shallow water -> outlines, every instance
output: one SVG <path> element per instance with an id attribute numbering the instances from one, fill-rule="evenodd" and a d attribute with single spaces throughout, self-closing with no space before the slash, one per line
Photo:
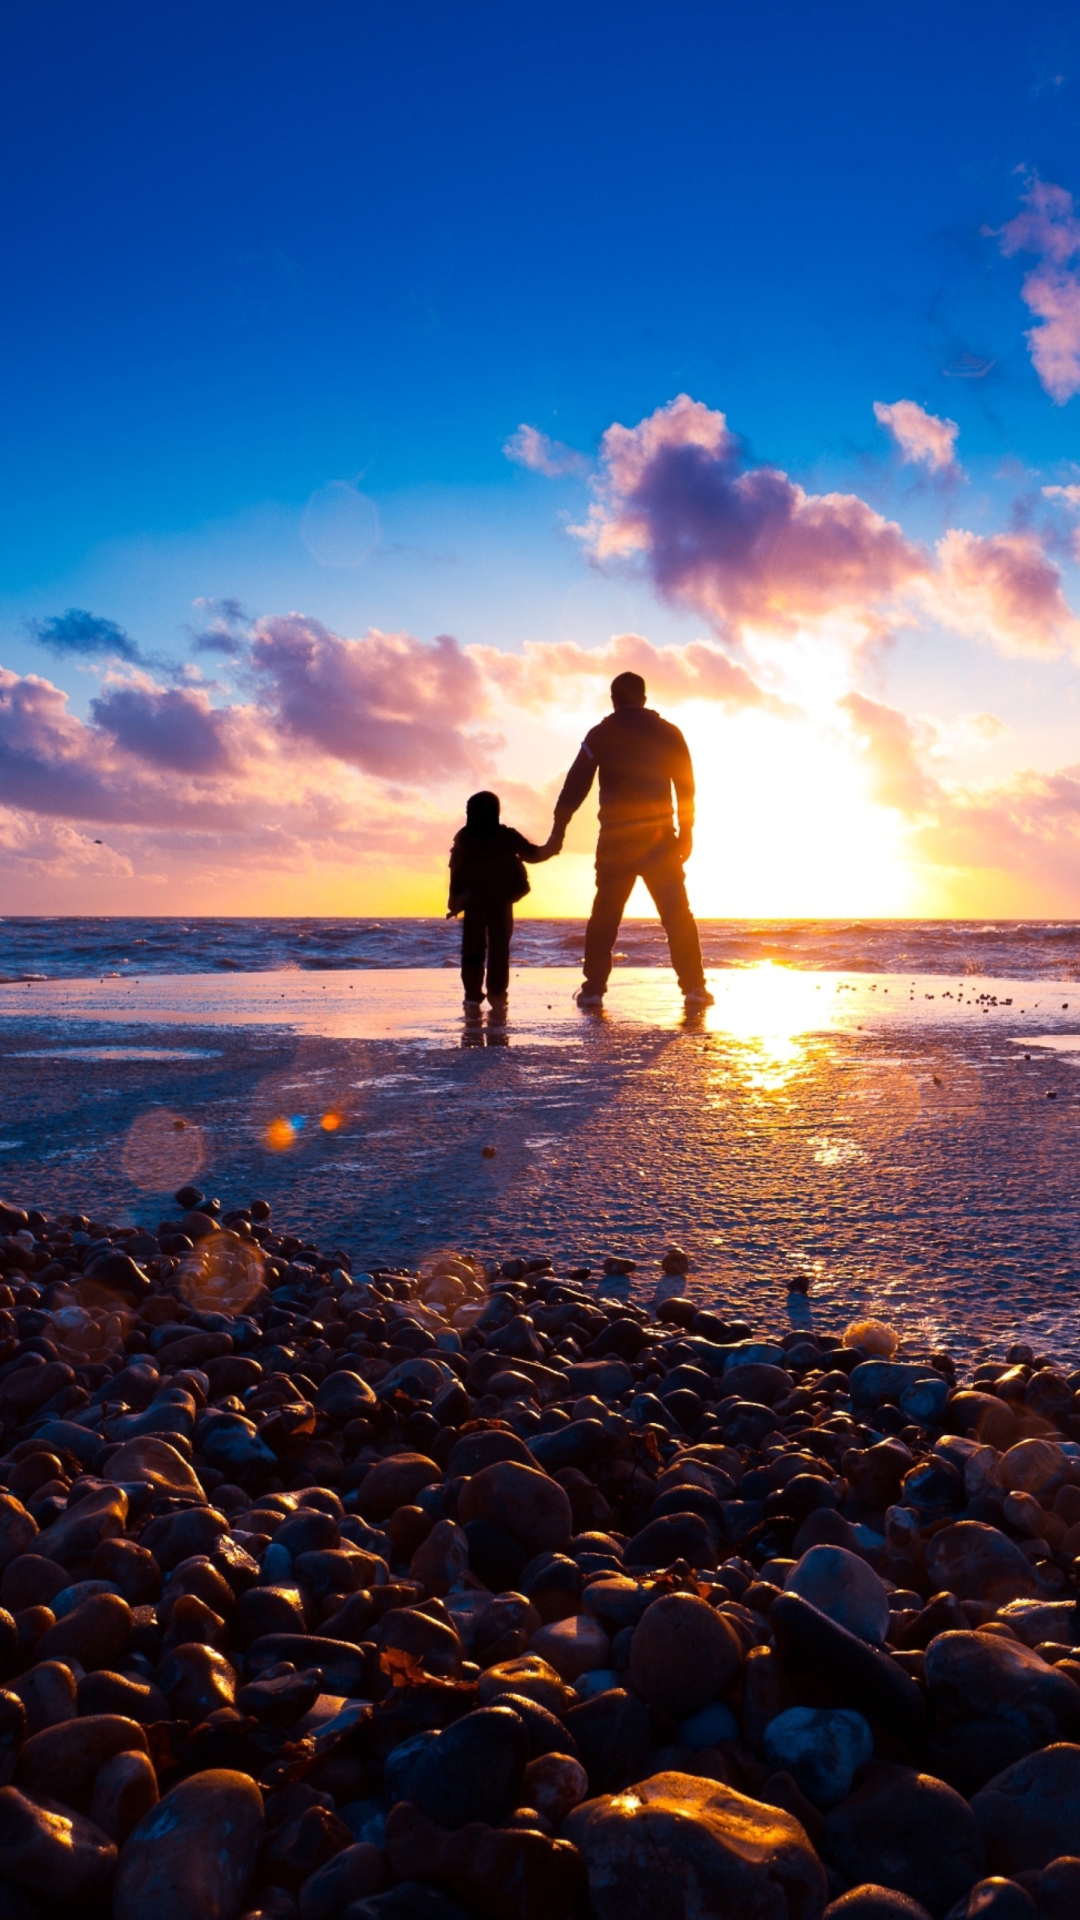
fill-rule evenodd
<path id="1" fill-rule="evenodd" d="M 440 1246 L 471 1247 L 491 1258 L 537 1252 L 594 1267 L 600 1292 L 618 1291 L 598 1275 L 605 1253 L 628 1251 L 639 1263 L 630 1296 L 651 1298 L 665 1246 L 678 1241 L 692 1256 L 691 1291 L 769 1325 L 784 1317 L 791 1280 L 808 1282 L 815 1324 L 833 1330 L 857 1313 L 880 1312 L 911 1334 L 971 1357 L 1024 1337 L 1074 1365 L 1080 1356 L 1080 998 L 1067 982 L 824 975 L 764 966 L 713 974 L 717 1005 L 688 1023 L 669 973 L 620 970 L 602 1018 L 578 1013 L 565 969 L 518 971 L 506 1019 L 463 1019 L 457 981 L 438 971 L 160 977 L 137 982 L 63 981 L 0 987 L 0 1186 L 21 1200 L 155 1225 L 180 1181 L 194 1176 L 228 1205 L 265 1193 L 281 1221 L 348 1250 L 356 1266 L 420 1259 Z"/>
<path id="2" fill-rule="evenodd" d="M 166 973 L 455 967 L 460 927 L 441 918 L 161 918 L 0 918 L 0 979 Z M 1014 978 L 1080 979 L 1080 922 L 1043 922 L 714 920 L 700 922 L 704 956 L 709 967 L 741 967 L 770 961 L 803 969 L 951 975 L 959 980 L 977 974 Z M 519 918 L 513 951 L 518 965 L 578 967 L 582 953 L 583 921 Z M 626 965 L 668 966 L 666 944 L 657 921 L 626 920 L 620 935 L 619 952 Z"/>

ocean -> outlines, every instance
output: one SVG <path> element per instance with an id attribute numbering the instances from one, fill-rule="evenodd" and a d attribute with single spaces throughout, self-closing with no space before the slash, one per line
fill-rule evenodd
<path id="1" fill-rule="evenodd" d="M 9 917 L 0 919 L 0 982 L 170 974 L 456 967 L 460 924 L 436 918 Z M 965 978 L 1080 980 L 1080 921 L 837 920 L 707 920 L 699 922 L 705 963 L 710 968 L 742 968 L 766 961 L 803 970 Z M 519 919 L 512 951 L 516 967 L 579 967 L 584 921 Z M 663 930 L 655 920 L 627 920 L 620 934 L 617 963 L 636 967 L 669 965 Z"/>

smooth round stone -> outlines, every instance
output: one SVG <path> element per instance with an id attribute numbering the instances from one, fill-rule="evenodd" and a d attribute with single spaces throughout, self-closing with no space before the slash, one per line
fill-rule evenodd
<path id="1" fill-rule="evenodd" d="M 611 1668 L 597 1668 L 582 1674 L 575 1683 L 575 1691 L 578 1699 L 582 1701 L 591 1699 L 604 1692 L 620 1687 L 622 1678 L 619 1672 Z"/>
<path id="2" fill-rule="evenodd" d="M 680 1723 L 678 1730 L 678 1744 L 694 1751 L 715 1747 L 724 1741 L 738 1739 L 740 1730 L 735 1716 L 730 1708 L 720 1701 L 715 1701 L 695 1712 Z"/>
<path id="3" fill-rule="evenodd" d="M 113 1892 L 113 1920 L 235 1920 L 259 1852 L 263 1830 L 263 1800 L 259 1788 L 249 1776 L 229 1770 L 210 1769 L 181 1781 L 141 1820 L 124 1845 Z"/>
<path id="4" fill-rule="evenodd" d="M 32 1795 L 51 1793 L 67 1805 L 88 1812 L 95 1779 L 103 1765 L 119 1753 L 135 1751 L 148 1754 L 147 1736 L 141 1725 L 118 1714 L 87 1715 L 40 1731 L 27 1740 L 18 1758 L 15 1773 L 16 1784 Z"/>
<path id="5" fill-rule="evenodd" d="M 73 1719 L 77 1711 L 77 1687 L 74 1675 L 65 1662 L 44 1660 L 10 1682 L 11 1689 L 23 1702 L 26 1710 L 27 1734 L 33 1735 L 47 1728 Z"/>
<path id="6" fill-rule="evenodd" d="M 79 1684 L 79 1713 L 118 1713 L 128 1720 L 138 1720 L 139 1726 L 154 1726 L 154 1721 L 169 1719 L 169 1703 L 158 1686 L 144 1680 L 133 1680 L 130 1674 L 112 1674 L 106 1672 L 85 1675 Z"/>
<path id="7" fill-rule="evenodd" d="M 625 1556 L 627 1565 L 653 1569 L 670 1566 L 676 1559 L 683 1559 L 693 1568 L 714 1568 L 717 1564 L 718 1552 L 715 1532 L 703 1515 L 692 1512 L 676 1512 L 654 1519 L 628 1542 Z"/>
<path id="8" fill-rule="evenodd" d="M 148 1755 L 138 1751 L 122 1751 L 102 1765 L 94 1781 L 90 1807 L 90 1819 L 111 1839 L 120 1846 L 139 1822 L 157 1803 L 159 1796 L 156 1772 Z"/>
<path id="9" fill-rule="evenodd" d="M 934 1534 L 927 1545 L 926 1563 L 932 1591 L 951 1591 L 960 1600 L 984 1600 L 998 1606 L 1014 1599 L 1033 1596 L 1037 1590 L 1037 1583 L 1030 1564 L 1019 1548 L 995 1527 L 974 1521 L 958 1521 Z"/>
<path id="10" fill-rule="evenodd" d="M 890 1620 L 887 1590 L 872 1568 L 857 1555 L 840 1546 L 818 1545 L 805 1552 L 785 1581 L 786 1590 L 797 1594 L 844 1628 L 872 1644 L 880 1645 L 887 1636 Z"/>
<path id="11" fill-rule="evenodd" d="M 573 1533 L 571 1504 L 564 1487 L 541 1472 L 507 1460 L 481 1470 L 464 1483 L 459 1500 L 458 1517 L 462 1526 L 473 1520 L 487 1520 L 507 1528 L 531 1555 L 546 1551 L 563 1553 Z"/>
<path id="12" fill-rule="evenodd" d="M 929 1378 L 912 1383 L 901 1392 L 898 1403 L 901 1411 L 909 1421 L 922 1425 L 936 1424 L 943 1416 L 948 1402 L 950 1389 L 947 1381 L 943 1378 Z"/>
<path id="13" fill-rule="evenodd" d="M 443 1481 L 442 1469 L 425 1455 L 417 1453 L 402 1453 L 376 1462 L 361 1484 L 358 1500 L 359 1510 L 368 1521 L 380 1522 L 390 1517 L 400 1506 L 413 1504 L 418 1493 L 428 1486 L 439 1484 Z"/>
<path id="14" fill-rule="evenodd" d="M 591 1908 L 597 1920 L 657 1920 L 658 1916 L 718 1915 L 760 1920 L 819 1915 L 827 1898 L 825 1873 L 799 1822 L 783 1811 L 751 1799 L 726 1786 L 678 1772 L 657 1774 L 619 1793 L 593 1798 L 572 1811 L 564 1822 L 560 1835 L 579 1849 L 588 1871 Z"/>
<path id="15" fill-rule="evenodd" d="M 635 1629 L 631 1649 L 630 1676 L 634 1688 L 644 1699 L 682 1719 L 713 1700 L 735 1681 L 742 1663 L 742 1644 L 731 1622 L 697 1597 L 677 1592 L 654 1601 L 647 1609 Z"/>
<path id="16" fill-rule="evenodd" d="M 118 1595 L 104 1593 L 89 1597 L 42 1634 L 35 1651 L 40 1660 L 78 1660 L 87 1672 L 99 1668 L 115 1668 L 120 1662 L 130 1639 L 133 1621 L 130 1606 Z"/>
<path id="17" fill-rule="evenodd" d="M 143 1435 L 124 1442 L 109 1458 L 106 1469 L 110 1477 L 120 1482 L 141 1482 L 151 1485 L 161 1493 L 182 1494 L 204 1500 L 205 1496 L 197 1475 L 176 1449 L 163 1439 L 152 1435 Z"/>
<path id="18" fill-rule="evenodd" d="M 553 1667 L 563 1680 L 573 1685 L 583 1673 L 606 1666 L 610 1653 L 610 1642 L 600 1623 L 589 1614 L 576 1614 L 541 1627 L 531 1638 L 530 1650 Z"/>
<path id="19" fill-rule="evenodd" d="M 993 1876 L 980 1881 L 970 1892 L 965 1910 L 964 1920 L 1037 1920 L 1038 1910 L 1029 1893 L 1015 1882 L 1001 1876 Z"/>
<path id="20" fill-rule="evenodd" d="M 773 1769 L 790 1773 L 803 1793 L 815 1805 L 824 1809 L 833 1806 L 849 1794 L 855 1772 L 872 1758 L 874 1745 L 870 1726 L 862 1715 L 850 1709 L 818 1709 L 796 1706 L 775 1717 L 764 1730 L 765 1755 Z"/>
<path id="21" fill-rule="evenodd" d="M 896 1889 L 921 1902 L 935 1916 L 944 1915 L 985 1871 L 984 1840 L 974 1813 L 960 1795 L 935 1778 L 899 1765 L 880 1765 L 860 1787 L 828 1812 L 820 1846 L 822 1858 L 852 1886 L 875 1881 L 887 1860 L 889 1880 Z"/>
<path id="22" fill-rule="evenodd" d="M 178 1648 L 162 1662 L 155 1675 L 157 1684 L 168 1699 L 173 1715 L 196 1726 L 218 1709 L 234 1706 L 237 1688 L 236 1672 L 224 1656 L 207 1646 L 195 1643 Z"/>
<path id="23" fill-rule="evenodd" d="M 1040 1876 L 1038 1890 L 1041 1920 L 1073 1920 L 1080 1911 L 1080 1857 L 1065 1855 L 1048 1865 Z"/>
<path id="24" fill-rule="evenodd" d="M 336 1854 L 305 1881 L 300 1892 L 300 1920 L 337 1920 L 337 1916 L 352 1903 L 382 1892 L 387 1883 L 388 1873 L 386 1858 L 382 1849 L 366 1842 L 358 1842 Z"/>
<path id="25" fill-rule="evenodd" d="M 0 1603 L 14 1613 L 28 1607 L 41 1605 L 49 1606 L 52 1598 L 69 1584 L 69 1576 L 57 1562 L 29 1552 L 18 1556 L 5 1568 L 0 1586 Z"/>
<path id="26" fill-rule="evenodd" d="M 973 1799 L 972 1808 L 984 1835 L 988 1866 L 993 1873 L 1004 1875 L 1045 1867 L 1080 1843 L 1080 1746 L 1059 1742 L 1029 1755 L 993 1778 Z"/>
<path id="27" fill-rule="evenodd" d="M 117 1859 L 117 1849 L 110 1839 L 88 1819 L 50 1798 L 32 1797 L 11 1786 L 0 1787 L 0 1879 L 47 1897 L 49 1901 L 89 1901 L 102 1892 L 111 1878 Z"/>
<path id="28" fill-rule="evenodd" d="M 1029 1438 L 1017 1442 L 1004 1453 L 1000 1465 L 1001 1484 L 1008 1492 L 1026 1492 L 1037 1497 L 1054 1490 L 1068 1477 L 1071 1463 L 1069 1457 L 1056 1442 L 1040 1438 Z"/>
<path id="29" fill-rule="evenodd" d="M 920 1903 L 901 1893 L 875 1884 L 869 1884 L 850 1890 L 826 1907 L 822 1920 L 932 1920 L 928 1910 Z"/>
<path id="30" fill-rule="evenodd" d="M 391 1800 L 407 1799 L 443 1828 L 456 1829 L 478 1820 L 497 1826 L 515 1806 L 529 1755 L 529 1740 L 523 1723 L 510 1708 L 492 1705 L 469 1713 L 438 1734 L 419 1734 L 392 1751 L 386 1766 L 386 1787 Z"/>
<path id="31" fill-rule="evenodd" d="M 586 1798 L 588 1791 L 588 1776 L 577 1760 L 564 1753 L 555 1752 L 531 1760 L 526 1768 L 522 1790 L 526 1804 L 545 1817 L 557 1832 L 568 1812 Z"/>
<path id="32" fill-rule="evenodd" d="M 592 1794 L 612 1793 L 646 1776 L 652 1739 L 652 1723 L 649 1709 L 643 1700 L 620 1687 L 579 1702 L 568 1710 L 565 1717 L 565 1727 L 575 1743 L 581 1762 L 586 1769 Z"/>
<path id="33" fill-rule="evenodd" d="M 1016 1640 L 973 1632 L 943 1632 L 932 1641 L 925 1655 L 925 1681 L 931 1704 L 943 1723 L 997 1717 L 1023 1729 L 1034 1744 L 1040 1744 L 1080 1733 L 1080 1690 L 1070 1679 L 1042 1661 L 1040 1656 Z"/>
<path id="34" fill-rule="evenodd" d="M 469 1540 L 463 1529 L 447 1517 L 438 1521 L 427 1537 L 415 1550 L 410 1565 L 410 1578 L 420 1581 L 428 1595 L 443 1595 L 469 1568 Z"/>
<path id="35" fill-rule="evenodd" d="M 319 1385 L 315 1403 L 319 1411 L 341 1425 L 357 1418 L 368 1417 L 377 1404 L 377 1398 L 371 1387 L 355 1373 L 345 1370 L 335 1370 Z"/>

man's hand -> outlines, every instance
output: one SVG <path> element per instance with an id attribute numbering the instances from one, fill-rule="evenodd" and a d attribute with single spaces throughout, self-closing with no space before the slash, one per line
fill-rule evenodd
<path id="1" fill-rule="evenodd" d="M 545 845 L 545 851 L 550 857 L 562 851 L 566 832 L 566 823 L 556 818 L 553 824 Z"/>
<path id="2" fill-rule="evenodd" d="M 685 865 L 693 851 L 693 835 L 691 829 L 685 827 L 680 830 L 676 840 L 676 852 L 681 863 Z"/>

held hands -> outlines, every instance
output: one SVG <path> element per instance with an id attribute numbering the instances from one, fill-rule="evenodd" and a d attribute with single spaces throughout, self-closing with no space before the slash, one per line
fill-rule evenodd
<path id="1" fill-rule="evenodd" d="M 543 851 L 547 857 L 552 857 L 561 852 L 565 837 L 565 826 L 557 822 L 553 825 L 547 840 L 544 845 Z"/>

